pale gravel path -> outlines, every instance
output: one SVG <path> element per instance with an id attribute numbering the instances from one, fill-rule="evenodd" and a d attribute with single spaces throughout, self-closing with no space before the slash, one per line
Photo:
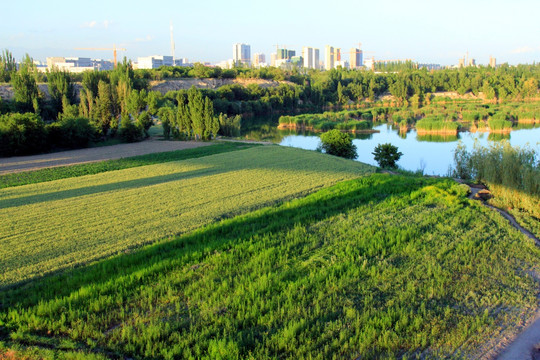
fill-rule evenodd
<path id="1" fill-rule="evenodd" d="M 0 158 L 0 175 L 52 167 L 62 166 L 122 158 L 153 153 L 163 152 L 193 148 L 211 145 L 213 142 L 177 141 L 163 141 L 151 139 L 136 143 L 122 144 L 92 148 L 65 151 L 47 154 L 11 157 L 7 158 Z"/>

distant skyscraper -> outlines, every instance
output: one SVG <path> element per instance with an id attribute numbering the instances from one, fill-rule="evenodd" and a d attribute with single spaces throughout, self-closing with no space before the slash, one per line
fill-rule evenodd
<path id="1" fill-rule="evenodd" d="M 458 67 L 461 68 L 465 66 L 465 58 L 460 58 L 458 63 Z"/>
<path id="2" fill-rule="evenodd" d="M 319 65 L 319 49 L 314 48 L 310 47 L 303 47 L 302 49 L 303 65 L 304 68 L 317 69 L 318 69 Z"/>
<path id="3" fill-rule="evenodd" d="M 363 52 L 361 49 L 357 48 L 351 48 L 350 51 L 350 65 L 351 69 L 357 69 L 363 66 Z"/>
<path id="4" fill-rule="evenodd" d="M 328 70 L 334 68 L 335 56 L 334 47 L 327 45 L 325 48 L 325 69 Z"/>
<path id="5" fill-rule="evenodd" d="M 494 57 L 490 56 L 489 62 L 489 66 L 495 68 L 496 68 L 496 59 Z"/>
<path id="6" fill-rule="evenodd" d="M 476 60 L 473 58 L 469 59 L 469 61 L 468 66 L 473 67 L 477 66 L 476 65 Z"/>
<path id="7" fill-rule="evenodd" d="M 276 53 L 272 53 L 271 56 L 271 61 L 270 65 L 272 66 L 276 66 L 277 55 Z"/>
<path id="8" fill-rule="evenodd" d="M 261 64 L 266 63 L 265 54 L 259 53 L 255 53 L 253 59 L 253 64 L 254 66 L 258 66 Z"/>
<path id="9" fill-rule="evenodd" d="M 239 64 L 250 65 L 251 53 L 250 49 L 250 45 L 241 43 L 237 43 L 233 45 L 233 60 L 234 64 Z"/>
<path id="10" fill-rule="evenodd" d="M 276 60 L 281 60 L 285 59 L 289 60 L 296 55 L 296 52 L 294 50 L 282 49 L 277 49 L 277 56 Z"/>

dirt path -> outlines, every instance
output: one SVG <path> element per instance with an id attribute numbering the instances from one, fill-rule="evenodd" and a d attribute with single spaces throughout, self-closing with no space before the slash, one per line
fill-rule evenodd
<path id="1" fill-rule="evenodd" d="M 494 359 L 501 360 L 532 360 L 536 359 L 535 354 L 537 351 L 536 346 L 540 344 L 540 309 L 538 309 L 532 318 L 528 320 L 524 326 L 518 330 L 520 332 L 513 338 L 506 338 L 497 346 L 500 350 L 496 350 L 498 354 Z M 535 241 L 536 245 L 540 247 L 540 240 L 527 230 L 517 223 L 513 216 L 503 210 L 488 204 L 482 200 L 483 205 L 496 211 L 510 222 L 511 225 L 528 237 Z M 482 188 L 470 187 L 471 192 L 469 199 L 479 200 L 475 196 Z"/>
<path id="2" fill-rule="evenodd" d="M 211 145 L 213 143 L 207 142 L 181 141 L 162 141 L 150 139 L 145 141 L 136 143 L 122 144 L 66 151 L 46 154 L 5 158 L 0 158 L 0 175 L 45 168 L 108 160 L 160 152 L 179 150 Z"/>

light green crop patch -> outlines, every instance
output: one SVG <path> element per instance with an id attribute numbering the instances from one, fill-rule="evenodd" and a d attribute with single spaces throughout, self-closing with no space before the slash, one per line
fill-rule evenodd
<path id="1" fill-rule="evenodd" d="M 0 191 L 0 286 L 112 255 L 128 249 L 181 234 L 217 220 L 308 193 L 346 179 L 350 179 L 374 171 L 372 166 L 303 150 L 275 146 L 255 148 L 200 158 L 159 164 L 4 189 Z"/>

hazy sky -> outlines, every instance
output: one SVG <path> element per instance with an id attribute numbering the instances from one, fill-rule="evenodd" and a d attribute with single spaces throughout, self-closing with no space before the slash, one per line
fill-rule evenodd
<path id="1" fill-rule="evenodd" d="M 361 42 L 366 55 L 378 59 L 401 59 L 410 58 L 422 63 L 454 64 L 469 51 L 469 57 L 485 65 L 492 54 L 499 63 L 530 63 L 540 61 L 540 0 L 465 0 L 443 1 L 438 0 L 380 1 L 329 0 L 325 1 L 283 0 L 262 1 L 252 0 L 174 0 L 145 1 L 143 6 L 134 0 L 96 0 L 87 2 L 30 0 L 25 2 L 7 1 L 2 4 L 2 20 L 0 24 L 0 49 L 9 48 L 18 60 L 27 52 L 36 59 L 43 60 L 48 56 L 85 56 L 97 58 L 112 58 L 112 52 L 96 52 L 73 50 L 77 47 L 111 47 L 115 44 L 128 50 L 119 54 L 135 60 L 139 56 L 170 55 L 170 41 L 169 22 L 173 22 L 177 58 L 185 57 L 192 61 L 216 62 L 232 58 L 232 44 L 238 42 L 250 43 L 252 55 L 257 52 L 265 53 L 268 60 L 277 43 L 300 52 L 303 45 L 321 48 L 321 61 L 324 57 L 324 45 L 340 46 L 344 52 Z"/>

